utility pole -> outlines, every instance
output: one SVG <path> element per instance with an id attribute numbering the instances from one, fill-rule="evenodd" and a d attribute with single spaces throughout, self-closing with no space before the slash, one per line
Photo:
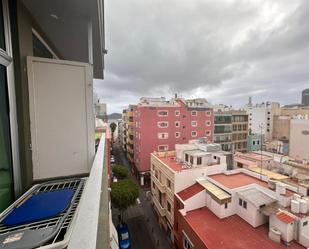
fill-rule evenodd
<path id="1" fill-rule="evenodd" d="M 262 153 L 263 143 L 263 125 L 264 127 L 263 123 L 260 123 L 259 127 L 261 130 L 261 137 L 260 146 L 261 144 L 260 151 L 260 157 L 261 155 L 260 160 L 260 178 L 262 181 L 262 169 L 263 157 Z"/>

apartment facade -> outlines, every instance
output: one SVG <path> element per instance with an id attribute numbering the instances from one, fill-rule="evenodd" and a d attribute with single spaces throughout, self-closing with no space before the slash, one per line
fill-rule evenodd
<path id="1" fill-rule="evenodd" d="M 175 248 L 197 248 L 201 249 L 232 248 L 268 248 L 285 249 L 287 244 L 289 248 L 299 249 L 308 247 L 308 237 L 309 231 L 307 225 L 308 218 L 307 207 L 308 202 L 307 195 L 300 184 L 296 187 L 279 181 L 274 181 L 269 178 L 247 170 L 243 169 L 205 176 L 204 178 L 197 178 L 194 184 L 175 195 L 174 226 L 174 240 Z M 303 210 L 299 210 L 302 202 Z M 241 234 L 245 236 L 238 236 Z"/>
<path id="2" fill-rule="evenodd" d="M 248 115 L 249 115 L 249 130 L 251 134 L 261 134 L 261 132 L 264 136 L 266 141 L 270 141 L 272 140 L 273 128 L 273 116 L 276 115 L 280 115 L 280 104 L 275 102 L 265 102 L 267 103 L 257 104 L 254 106 L 250 106 L 246 107 Z"/>
<path id="3" fill-rule="evenodd" d="M 233 129 L 232 120 L 232 116 L 231 112 L 215 112 L 214 117 L 214 142 L 220 144 L 222 148 L 222 150 L 227 151 L 231 151 L 232 149 L 232 127 Z"/>
<path id="4" fill-rule="evenodd" d="M 242 152 L 246 152 L 247 150 L 247 145 L 248 131 L 249 133 L 248 126 L 248 114 L 244 111 L 232 111 L 232 146 L 231 151 L 234 152 L 238 151 Z"/>
<path id="5" fill-rule="evenodd" d="M 135 106 L 131 105 L 129 105 L 129 107 L 126 111 L 126 119 L 127 117 L 126 124 L 126 149 L 127 157 L 130 163 L 134 163 L 134 126 L 133 115 Z"/>
<path id="6" fill-rule="evenodd" d="M 135 108 L 133 117 L 134 127 L 134 173 L 139 180 L 141 186 L 149 186 L 150 182 L 150 154 L 155 151 L 163 152 L 164 151 L 175 150 L 175 144 L 179 144 L 186 143 L 190 140 L 205 136 L 209 141 L 213 141 L 213 110 L 207 106 L 209 105 L 197 100 L 192 105 L 188 106 L 185 100 L 177 98 L 172 99 L 168 101 L 163 98 L 142 98 Z"/>
<path id="7" fill-rule="evenodd" d="M 176 151 L 158 152 L 151 153 L 151 184 L 152 202 L 160 225 L 165 230 L 172 241 L 173 241 L 174 214 L 174 194 L 194 184 L 196 178 L 204 176 L 210 173 L 220 173 L 227 170 L 227 159 L 228 153 L 221 151 L 221 146 L 217 144 L 209 144 L 205 143 L 201 140 L 195 140 L 197 141 L 192 141 L 188 144 L 176 144 Z"/>

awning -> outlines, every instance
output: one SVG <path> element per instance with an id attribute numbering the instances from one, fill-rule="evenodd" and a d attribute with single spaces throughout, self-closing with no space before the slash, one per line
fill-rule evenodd
<path id="1" fill-rule="evenodd" d="M 205 188 L 206 192 L 210 194 L 214 200 L 220 204 L 231 202 L 231 195 L 225 191 L 209 181 L 205 179 L 206 180 L 198 180 L 197 182 L 202 186 Z"/>

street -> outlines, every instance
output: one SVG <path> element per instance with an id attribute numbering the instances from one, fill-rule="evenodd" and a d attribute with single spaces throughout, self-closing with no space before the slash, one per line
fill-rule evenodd
<path id="1" fill-rule="evenodd" d="M 150 200 L 147 200 L 146 195 L 147 190 L 139 188 L 139 197 L 140 203 L 130 207 L 125 213 L 124 218 L 125 221 L 128 225 L 131 237 L 132 243 L 132 249 L 171 249 L 172 247 L 164 231 L 160 228 L 158 223 L 155 217 L 155 212 L 151 205 Z M 132 176 L 130 168 L 129 163 L 126 158 L 122 149 L 118 143 L 114 143 L 113 148 L 113 153 L 115 158 L 116 164 L 120 164 L 128 167 L 130 174 L 130 178 L 136 182 L 136 178 Z M 112 217 L 116 227 L 118 223 L 118 210 L 112 208 Z"/>

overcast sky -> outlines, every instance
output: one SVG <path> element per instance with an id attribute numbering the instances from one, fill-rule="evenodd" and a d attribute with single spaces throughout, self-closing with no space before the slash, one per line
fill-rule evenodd
<path id="1" fill-rule="evenodd" d="M 95 89 L 101 101 L 107 103 L 108 113 L 119 112 L 129 104 L 137 102 L 141 96 L 165 96 L 169 98 L 176 93 L 183 97 L 205 97 L 212 103 L 216 104 L 221 103 L 238 107 L 248 102 L 248 97 L 252 96 L 254 103 L 270 100 L 280 102 L 284 104 L 300 102 L 301 90 L 309 87 L 309 0 L 184 0 L 111 0 L 105 2 L 106 47 L 109 51 L 105 58 L 105 80 L 95 80 Z"/>

